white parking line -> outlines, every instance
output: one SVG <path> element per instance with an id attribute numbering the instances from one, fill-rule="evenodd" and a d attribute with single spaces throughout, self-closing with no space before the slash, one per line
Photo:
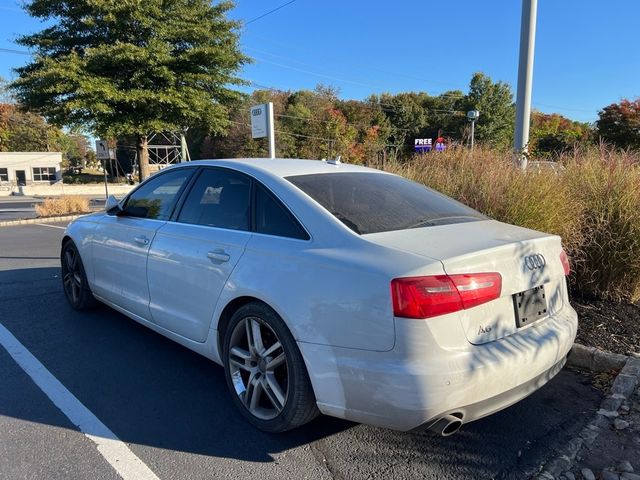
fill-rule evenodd
<path id="1" fill-rule="evenodd" d="M 106 426 L 69 391 L 0 323 L 0 343 L 17 363 L 60 410 L 74 424 L 91 440 L 95 443 L 99 452 L 124 480 L 160 480 L 150 468 L 139 458 Z"/>
<path id="2" fill-rule="evenodd" d="M 67 227 L 63 227 L 54 225 L 39 223 L 37 223 L 33 225 L 35 225 L 40 226 L 53 228 L 62 229 L 64 230 Z"/>

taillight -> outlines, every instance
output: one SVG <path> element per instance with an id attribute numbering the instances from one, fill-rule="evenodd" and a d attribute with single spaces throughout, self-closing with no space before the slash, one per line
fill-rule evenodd
<path id="1" fill-rule="evenodd" d="M 501 292 L 501 275 L 497 273 L 475 273 L 471 274 L 437 275 L 433 276 L 399 278 L 392 280 L 391 287 L 394 315 L 399 317 L 414 318 L 427 318 L 471 308 L 498 298 Z"/>
<path id="2" fill-rule="evenodd" d="M 562 264 L 564 271 L 565 276 L 568 276 L 571 272 L 569 259 L 565 251 L 563 249 L 560 254 L 560 260 Z"/>

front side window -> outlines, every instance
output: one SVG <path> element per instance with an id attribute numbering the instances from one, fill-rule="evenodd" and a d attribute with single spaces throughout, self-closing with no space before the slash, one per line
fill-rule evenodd
<path id="1" fill-rule="evenodd" d="M 193 173 L 193 168 L 182 168 L 161 174 L 145 183 L 128 197 L 124 209 L 124 215 L 161 220 L 167 220 L 171 214 L 179 193 L 189 177 Z"/>
<path id="2" fill-rule="evenodd" d="M 8 182 L 8 169 L 4 168 L 0 168 L 0 182 Z"/>
<path id="3" fill-rule="evenodd" d="M 33 167 L 33 181 L 56 181 L 56 171 L 55 167 Z"/>
<path id="4" fill-rule="evenodd" d="M 244 175 L 229 170 L 208 168 L 203 170 L 193 185 L 178 216 L 177 221 L 183 223 L 246 231 L 250 230 L 250 217 L 251 183 L 250 179 Z"/>
<path id="5" fill-rule="evenodd" d="M 481 220 L 487 219 L 482 214 L 450 198 L 424 186 L 395 175 L 372 172 L 343 172 L 341 173 L 311 174 L 286 177 L 289 181 L 320 204 L 353 231 L 359 234 L 365 234 Z"/>

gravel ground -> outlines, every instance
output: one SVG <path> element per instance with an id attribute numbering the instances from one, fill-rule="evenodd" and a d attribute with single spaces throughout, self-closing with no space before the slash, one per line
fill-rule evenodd
<path id="1" fill-rule="evenodd" d="M 584 345 L 615 353 L 629 355 L 635 353 L 640 354 L 640 306 L 628 303 L 597 300 L 572 299 L 571 303 L 578 313 L 579 319 L 578 335 L 576 341 Z"/>

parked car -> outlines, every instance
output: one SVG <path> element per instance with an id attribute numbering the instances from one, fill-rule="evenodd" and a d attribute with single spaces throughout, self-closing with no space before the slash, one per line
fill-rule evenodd
<path id="1" fill-rule="evenodd" d="M 566 280 L 570 268 L 559 237 L 498 222 L 435 191 L 401 177 L 373 169 L 325 161 L 281 159 L 199 161 L 167 168 L 146 180 L 120 202 L 110 197 L 105 211 L 82 217 L 69 224 L 62 241 L 61 256 L 64 291 L 71 306 L 79 311 L 93 305 L 97 299 L 155 331 L 223 365 L 232 399 L 249 422 L 267 432 L 278 432 L 301 426 L 319 413 L 403 431 L 426 427 L 444 435 L 453 434 L 461 425 L 508 407 L 541 387 L 562 368 L 576 335 L 577 317 L 568 300 Z"/>

